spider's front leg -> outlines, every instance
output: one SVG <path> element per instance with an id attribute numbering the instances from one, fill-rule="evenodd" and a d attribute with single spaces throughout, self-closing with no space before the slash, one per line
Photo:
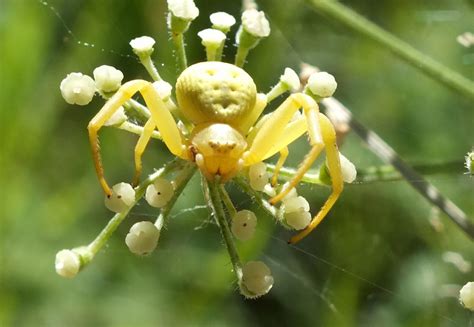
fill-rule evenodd
<path id="1" fill-rule="evenodd" d="M 321 209 L 306 228 L 291 239 L 289 243 L 296 243 L 312 231 L 326 215 L 336 201 L 342 191 L 343 182 L 334 128 L 327 117 L 320 113 L 317 103 L 310 97 L 301 93 L 296 93 L 289 96 L 270 116 L 257 131 L 248 151 L 245 155 L 245 165 L 251 165 L 264 160 L 278 152 L 285 156 L 285 148 L 305 132 L 308 132 L 311 149 L 290 181 L 288 187 L 284 188 L 280 193 L 271 199 L 270 203 L 275 204 L 286 196 L 299 182 L 317 158 L 324 147 L 326 148 L 328 168 L 332 179 L 332 193 Z M 294 114 L 299 108 L 303 108 L 304 116 L 290 123 Z M 281 158 L 279 162 L 280 167 L 282 163 Z"/>
<path id="2" fill-rule="evenodd" d="M 88 126 L 89 138 L 96 172 L 100 183 L 106 195 L 109 196 L 113 193 L 105 179 L 101 160 L 98 136 L 98 132 L 108 119 L 128 100 L 137 92 L 141 93 L 151 113 L 151 118 L 145 125 L 143 134 L 140 138 L 135 149 L 135 155 L 136 169 L 134 181 L 136 181 L 141 170 L 141 156 L 147 144 L 154 129 L 157 128 L 161 134 L 164 142 L 170 151 L 175 155 L 187 160 L 187 151 L 181 134 L 171 114 L 165 104 L 161 99 L 151 83 L 143 80 L 134 80 L 126 83 L 112 96 L 97 114 L 93 117 Z"/>

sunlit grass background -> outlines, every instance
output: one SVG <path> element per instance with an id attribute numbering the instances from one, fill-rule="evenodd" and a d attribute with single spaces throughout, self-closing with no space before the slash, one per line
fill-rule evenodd
<path id="1" fill-rule="evenodd" d="M 93 169 L 86 132 L 87 123 L 104 102 L 98 98 L 86 107 L 68 106 L 60 96 L 59 84 L 68 72 L 79 71 L 91 75 L 94 68 L 105 63 L 123 70 L 126 80 L 149 77 L 132 55 L 128 42 L 136 36 L 151 35 L 157 40 L 154 57 L 164 78 L 174 84 L 177 76 L 165 24 L 166 0 L 119 1 L 48 1 L 48 7 L 35 0 L 6 1 L 0 3 L 0 38 L 1 188 L 0 326 L 263 326 L 465 326 L 473 323 L 473 316 L 459 305 L 456 297 L 459 286 L 473 279 L 473 271 L 464 274 L 441 258 L 445 251 L 457 251 L 474 264 L 473 243 L 442 214 L 434 212 L 428 203 L 404 181 L 350 185 L 322 225 L 295 248 L 285 245 L 290 233 L 275 225 L 247 196 L 230 186 L 236 207 L 257 210 L 259 225 L 256 238 L 248 244 L 238 244 L 244 260 L 259 259 L 270 265 L 276 283 L 268 295 L 256 301 L 244 300 L 233 281 L 230 262 L 216 227 L 211 223 L 203 202 L 198 178 L 194 178 L 179 201 L 169 225 L 163 230 L 158 250 L 146 259 L 130 254 L 123 241 L 133 222 L 153 218 L 158 214 L 144 203 L 136 207 L 96 259 L 73 280 L 65 280 L 54 274 L 54 256 L 58 250 L 89 243 L 112 216 L 103 206 L 103 196 Z M 435 163 L 461 159 L 474 143 L 474 118 L 472 101 L 442 86 L 379 47 L 310 9 L 304 1 L 258 0 L 270 19 L 272 35 L 250 54 L 246 67 L 260 90 L 267 92 L 287 66 L 297 69 L 302 60 L 335 74 L 339 84 L 336 95 L 364 124 L 377 132 L 411 163 Z M 343 1 L 378 24 L 467 77 L 474 78 L 474 52 L 457 44 L 456 36 L 474 27 L 473 1 L 451 0 L 423 1 Z M 128 181 L 132 177 L 134 136 L 114 129 L 103 129 L 101 137 L 106 173 L 111 182 Z M 446 195 L 473 217 L 474 181 L 465 174 L 461 163 L 457 170 L 427 177 Z M 203 61 L 205 55 L 196 33 L 209 26 L 208 14 L 219 10 L 240 16 L 240 1 L 196 1 L 201 13 L 186 36 L 189 62 Z M 380 163 L 355 135 L 349 135 L 341 150 L 361 169 Z M 145 174 L 172 158 L 160 141 L 152 142 L 145 156 Z M 307 186 L 300 188 L 315 212 L 329 194 L 326 188 Z M 289 164 L 295 167 L 307 149 L 304 139 L 292 148 Z M 226 49 L 226 61 L 233 61 L 233 39 Z M 432 220 L 442 222 L 442 231 L 434 230 Z M 77 41 L 92 43 L 94 47 L 80 45 Z"/>

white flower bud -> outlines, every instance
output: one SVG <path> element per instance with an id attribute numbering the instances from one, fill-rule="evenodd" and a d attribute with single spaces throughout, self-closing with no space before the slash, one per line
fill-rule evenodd
<path id="1" fill-rule="evenodd" d="M 464 305 L 464 307 L 472 311 L 474 311 L 474 282 L 467 282 L 461 289 L 459 293 L 459 298 L 460 302 Z"/>
<path id="2" fill-rule="evenodd" d="M 199 10 L 196 6 L 193 0 L 167 0 L 168 8 L 172 15 L 183 20 L 191 21 L 195 19 L 199 14 Z"/>
<path id="3" fill-rule="evenodd" d="M 305 198 L 301 196 L 296 196 L 298 197 L 284 198 L 282 201 L 285 207 L 285 212 L 288 213 L 298 211 L 309 211 L 310 207 L 308 202 Z"/>
<path id="4" fill-rule="evenodd" d="M 104 126 L 112 126 L 119 125 L 126 121 L 127 119 L 127 117 L 125 113 L 124 108 L 121 106 L 104 124 Z"/>
<path id="5" fill-rule="evenodd" d="M 202 45 L 208 48 L 216 49 L 221 46 L 221 44 L 225 41 L 226 37 L 226 35 L 221 31 L 216 29 L 208 28 L 198 32 L 198 36 L 202 39 Z"/>
<path id="6" fill-rule="evenodd" d="M 107 208 L 112 211 L 118 213 L 122 212 L 132 206 L 135 200 L 135 191 L 131 185 L 127 183 L 118 183 L 112 187 L 112 194 L 110 197 L 106 196 L 104 201 Z"/>
<path id="7" fill-rule="evenodd" d="M 351 183 L 356 179 L 357 175 L 357 171 L 354 164 L 350 161 L 344 156 L 340 153 L 339 153 L 341 168 L 343 178 L 344 182 L 349 183 Z"/>
<path id="8" fill-rule="evenodd" d="M 297 197 L 298 196 L 296 188 L 294 186 L 289 192 L 282 200 L 283 202 L 289 200 L 291 198 Z M 289 182 L 283 183 L 282 190 L 284 190 L 289 187 Z"/>
<path id="9" fill-rule="evenodd" d="M 249 261 L 243 266 L 242 271 L 242 278 L 241 291 L 245 297 L 250 298 L 256 298 L 263 295 L 267 294 L 269 292 L 273 285 L 274 280 L 271 274 L 269 267 L 260 261 Z"/>
<path id="10" fill-rule="evenodd" d="M 299 77 L 295 71 L 293 69 L 289 68 L 285 68 L 284 74 L 280 76 L 280 80 L 284 85 L 286 88 L 293 92 L 297 91 L 300 87 L 300 81 Z"/>
<path id="11" fill-rule="evenodd" d="M 230 29 L 236 22 L 235 18 L 231 15 L 227 13 L 223 12 L 217 12 L 210 15 L 210 20 L 212 24 L 212 28 L 218 29 L 219 30 L 225 33 L 227 33 Z"/>
<path id="12" fill-rule="evenodd" d="M 80 269 L 81 265 L 80 258 L 78 254 L 71 250 L 63 249 L 56 254 L 55 263 L 55 269 L 58 275 L 67 278 L 72 278 L 76 276 Z"/>
<path id="13" fill-rule="evenodd" d="M 254 190 L 259 191 L 263 191 L 263 190 L 265 186 L 268 182 L 269 177 L 267 172 L 266 169 L 266 164 L 262 162 L 260 162 L 249 167 L 249 177 L 250 185 Z"/>
<path id="14" fill-rule="evenodd" d="M 313 74 L 308 78 L 307 86 L 311 92 L 315 95 L 323 98 L 332 96 L 337 88 L 337 83 L 333 75 L 326 72 L 318 72 Z"/>
<path id="15" fill-rule="evenodd" d="M 471 175 L 474 175 L 474 151 L 470 152 L 468 152 L 465 158 L 465 167 L 466 167 L 468 171 L 467 173 Z"/>
<path id="16" fill-rule="evenodd" d="M 155 182 L 147 187 L 146 191 L 145 198 L 149 205 L 155 207 L 160 208 L 166 205 L 172 197 L 174 193 L 173 186 L 171 182 L 163 178 L 158 178 Z"/>
<path id="17" fill-rule="evenodd" d="M 141 36 L 143 37 L 138 37 L 131 40 L 129 44 L 132 48 L 133 52 L 139 57 L 146 57 L 151 55 L 154 49 L 153 48 L 155 41 L 152 37 L 146 36 Z"/>
<path id="18" fill-rule="evenodd" d="M 276 196 L 276 191 L 274 187 L 269 183 L 267 183 L 264 187 L 263 192 L 270 197 L 272 197 Z"/>
<path id="19" fill-rule="evenodd" d="M 257 38 L 261 38 L 269 36 L 270 32 L 270 26 L 268 20 L 267 20 L 263 11 L 258 11 L 255 9 L 251 9 L 249 10 L 245 10 L 242 14 L 241 21 L 242 19 L 242 25 L 245 31 Z"/>
<path id="20" fill-rule="evenodd" d="M 119 89 L 124 76 L 122 72 L 114 67 L 106 65 L 102 65 L 94 69 L 93 74 L 96 85 L 97 88 L 105 92 L 113 92 Z"/>
<path id="21" fill-rule="evenodd" d="M 138 255 L 146 255 L 152 252 L 157 246 L 160 235 L 160 231 L 152 222 L 146 221 L 142 221 L 134 224 L 131 228 L 128 234 L 126 235 L 125 242 L 131 252 Z"/>
<path id="22" fill-rule="evenodd" d="M 79 73 L 70 73 L 62 80 L 60 85 L 60 89 L 62 96 L 67 103 L 72 104 L 82 105 L 86 105 L 91 102 L 96 90 L 95 82 L 90 76 Z"/>
<path id="23" fill-rule="evenodd" d="M 301 209 L 299 209 L 299 210 L 291 212 L 285 212 L 284 217 L 287 224 L 292 227 L 296 230 L 301 230 L 307 227 L 311 221 L 312 217 L 310 213 Z"/>
<path id="24" fill-rule="evenodd" d="M 161 80 L 153 83 L 153 86 L 157 92 L 160 98 L 164 101 L 166 101 L 170 98 L 172 90 L 172 85 L 165 81 Z"/>
<path id="25" fill-rule="evenodd" d="M 252 211 L 246 210 L 241 210 L 236 213 L 232 218 L 232 223 L 231 228 L 232 232 L 237 239 L 244 241 L 251 239 L 254 235 L 257 223 L 257 219 L 255 215 Z"/>

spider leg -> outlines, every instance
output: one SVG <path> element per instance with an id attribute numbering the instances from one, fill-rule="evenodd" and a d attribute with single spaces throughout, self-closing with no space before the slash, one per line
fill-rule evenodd
<path id="1" fill-rule="evenodd" d="M 274 186 L 277 184 L 279 172 L 287 158 L 289 154 L 288 147 L 285 146 L 284 148 L 280 150 L 280 156 L 275 167 L 271 182 L 271 185 Z"/>
<path id="2" fill-rule="evenodd" d="M 155 123 L 151 117 L 144 126 L 143 131 L 135 147 L 134 153 L 135 167 L 135 172 L 132 184 L 133 186 L 137 186 L 139 182 L 140 177 L 142 170 L 142 156 L 145 150 L 147 145 L 151 138 L 152 134 L 155 129 Z"/>
<path id="3" fill-rule="evenodd" d="M 296 93 L 291 95 L 270 115 L 256 133 L 248 151 L 244 155 L 244 165 L 252 165 L 265 159 L 280 151 L 306 131 L 308 132 L 310 139 L 311 149 L 287 187 L 269 202 L 273 204 L 279 201 L 295 187 L 320 153 L 324 146 L 319 125 L 318 117 L 319 109 L 317 103 L 310 97 L 301 93 Z M 289 123 L 296 111 L 302 107 L 304 111 L 304 117 Z M 287 129 L 290 125 L 293 129 L 291 130 Z"/>
<path id="4" fill-rule="evenodd" d="M 320 113 L 319 117 L 324 143 L 326 148 L 327 162 L 332 182 L 332 192 L 320 210 L 305 229 L 290 239 L 288 243 L 293 244 L 298 242 L 310 233 L 323 219 L 332 207 L 339 197 L 339 196 L 343 189 L 343 181 L 339 157 L 339 153 L 336 141 L 336 135 L 332 124 L 327 117 Z"/>
<path id="5" fill-rule="evenodd" d="M 173 154 L 187 160 L 187 152 L 178 128 L 171 114 L 150 82 L 142 80 L 134 80 L 126 83 L 112 96 L 97 114 L 93 117 L 88 126 L 89 138 L 91 146 L 95 168 L 100 183 L 106 195 L 110 196 L 112 192 L 105 179 L 101 160 L 98 137 L 98 132 L 107 120 L 128 100 L 137 92 L 141 93 L 150 111 L 154 124 L 161 134 L 164 142 L 168 148 Z"/>
<path id="6" fill-rule="evenodd" d="M 311 149 L 301 164 L 287 187 L 269 201 L 273 204 L 281 200 L 297 184 L 319 155 L 323 148 L 326 148 L 327 162 L 332 182 L 332 192 L 320 210 L 306 228 L 291 239 L 288 243 L 296 243 L 310 233 L 323 219 L 335 203 L 343 189 L 343 182 L 335 131 L 329 119 L 319 112 L 317 104 L 312 98 L 300 93 L 293 94 L 279 106 L 266 120 L 255 133 L 250 148 L 244 158 L 246 166 L 259 162 L 275 154 L 283 149 L 306 131 L 308 132 Z M 305 116 L 290 123 L 292 116 L 302 106 Z"/>

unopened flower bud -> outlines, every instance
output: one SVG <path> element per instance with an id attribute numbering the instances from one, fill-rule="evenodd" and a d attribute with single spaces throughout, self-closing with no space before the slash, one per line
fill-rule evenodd
<path id="1" fill-rule="evenodd" d="M 280 76 L 280 80 L 282 84 L 286 87 L 286 89 L 292 92 L 293 92 L 297 91 L 300 87 L 300 80 L 297 74 L 293 69 L 289 68 L 285 68 L 284 73 L 284 74 Z"/>
<path id="2" fill-rule="evenodd" d="M 72 278 L 76 276 L 80 269 L 81 263 L 79 255 L 71 250 L 65 249 L 60 251 L 56 254 L 55 263 L 55 269 L 58 274 L 63 277 L 68 278 Z"/>
<path id="3" fill-rule="evenodd" d="M 267 20 L 263 11 L 259 11 L 255 9 L 251 9 L 249 10 L 245 10 L 242 14 L 242 25 L 244 30 L 255 37 L 260 38 L 268 37 L 270 33 L 270 26 L 268 20 Z"/>
<path id="4" fill-rule="evenodd" d="M 349 183 L 351 183 L 356 179 L 357 175 L 357 171 L 355 165 L 344 156 L 340 153 L 339 153 L 341 168 L 343 178 L 344 182 Z"/>
<path id="5" fill-rule="evenodd" d="M 464 307 L 472 311 L 474 311 L 474 282 L 467 282 L 461 289 L 459 293 L 459 298 Z"/>
<path id="6" fill-rule="evenodd" d="M 222 31 L 215 29 L 209 28 L 199 32 L 198 35 L 202 40 L 202 45 L 206 47 L 207 61 L 216 61 L 216 54 L 219 48 L 222 48 L 225 40 L 226 36 Z"/>
<path id="7" fill-rule="evenodd" d="M 225 41 L 226 37 L 224 33 L 219 30 L 210 28 L 198 32 L 198 36 L 201 38 L 203 46 L 211 48 L 216 49 L 221 46 L 221 44 Z"/>
<path id="8" fill-rule="evenodd" d="M 250 166 L 249 171 L 249 177 L 250 185 L 254 190 L 259 191 L 263 191 L 264 188 L 267 183 L 269 178 L 266 169 L 266 164 L 262 162 Z"/>
<path id="9" fill-rule="evenodd" d="M 285 211 L 284 217 L 287 224 L 292 227 L 296 230 L 301 230 L 307 227 L 311 221 L 312 216 L 311 216 L 310 212 L 299 209 L 300 210 L 286 213 Z"/>
<path id="10" fill-rule="evenodd" d="M 143 36 L 132 39 L 129 44 L 132 48 L 133 51 L 139 58 L 148 57 L 153 53 L 153 47 L 155 43 L 155 41 L 152 37 L 146 36 Z"/>
<path id="11" fill-rule="evenodd" d="M 246 210 L 241 210 L 236 213 L 232 218 L 232 223 L 231 228 L 232 232 L 237 239 L 244 241 L 251 239 L 254 235 L 257 223 L 257 219 L 255 215 L 252 211 Z"/>
<path id="12" fill-rule="evenodd" d="M 153 83 L 153 86 L 157 92 L 159 96 L 163 101 L 167 101 L 170 98 L 172 90 L 172 85 L 165 81 L 161 80 Z"/>
<path id="13" fill-rule="evenodd" d="M 289 192 L 282 200 L 283 202 L 289 200 L 291 198 L 293 198 L 298 196 L 297 191 L 295 187 L 293 187 Z M 284 190 L 289 187 L 289 182 L 283 183 L 282 190 Z"/>
<path id="14" fill-rule="evenodd" d="M 93 73 L 96 86 L 98 89 L 104 92 L 112 92 L 117 91 L 120 87 L 124 76 L 121 71 L 111 66 L 106 65 L 102 65 L 94 69 Z"/>
<path id="15" fill-rule="evenodd" d="M 107 208 L 112 211 L 118 213 L 122 212 L 126 210 L 132 206 L 135 200 L 135 191 L 131 185 L 127 183 L 118 183 L 112 187 L 112 194 L 110 197 L 106 196 L 104 201 Z"/>
<path id="16" fill-rule="evenodd" d="M 174 194 L 174 190 L 173 186 L 171 182 L 163 178 L 158 178 L 155 182 L 147 187 L 146 191 L 145 198 L 149 205 L 155 207 L 159 208 L 163 207 L 167 204 Z"/>
<path id="17" fill-rule="evenodd" d="M 160 234 L 160 230 L 151 222 L 147 221 L 142 221 L 134 224 L 131 228 L 125 239 L 126 244 L 131 252 L 138 255 L 146 255 L 152 252 L 157 246 Z"/>
<path id="18" fill-rule="evenodd" d="M 223 32 L 223 33 L 227 33 L 230 29 L 236 22 L 235 18 L 231 15 L 224 12 L 217 12 L 210 15 L 210 20 L 212 24 L 212 28 L 217 29 Z"/>
<path id="19" fill-rule="evenodd" d="M 467 173 L 471 175 L 474 175 L 474 151 L 470 151 L 472 152 L 468 152 L 465 158 L 465 167 L 466 167 L 468 171 Z"/>
<path id="20" fill-rule="evenodd" d="M 315 95 L 322 98 L 329 97 L 333 95 L 337 87 L 337 83 L 333 75 L 326 72 L 318 72 L 312 74 L 309 78 L 307 84 L 308 89 Z"/>
<path id="21" fill-rule="evenodd" d="M 168 8 L 169 10 L 174 16 L 184 20 L 194 20 L 199 14 L 199 10 L 196 6 L 193 0 L 167 0 Z"/>
<path id="22" fill-rule="evenodd" d="M 244 296 L 248 298 L 256 298 L 263 295 L 267 294 L 273 286 L 274 280 L 271 274 L 269 267 L 261 261 L 249 261 L 243 266 L 242 271 L 241 291 Z"/>
<path id="23" fill-rule="evenodd" d="M 171 31 L 176 34 L 181 34 L 185 32 L 189 27 L 190 23 L 199 15 L 199 10 L 196 6 L 193 0 L 167 0 L 169 12 L 168 19 L 168 26 Z"/>
<path id="24" fill-rule="evenodd" d="M 61 81 L 60 88 L 62 96 L 67 103 L 72 104 L 82 105 L 86 105 L 91 102 L 95 93 L 96 89 L 95 83 L 93 79 L 89 76 L 81 73 L 70 73 Z"/>
<path id="25" fill-rule="evenodd" d="M 113 126 L 120 125 L 127 120 L 127 116 L 126 115 L 123 107 L 121 106 L 104 124 L 104 126 Z"/>
<path id="26" fill-rule="evenodd" d="M 284 198 L 283 203 L 285 207 L 285 212 L 293 212 L 302 210 L 305 211 L 309 211 L 310 207 L 308 202 L 304 197 L 300 196 L 295 196 L 297 197 Z"/>

